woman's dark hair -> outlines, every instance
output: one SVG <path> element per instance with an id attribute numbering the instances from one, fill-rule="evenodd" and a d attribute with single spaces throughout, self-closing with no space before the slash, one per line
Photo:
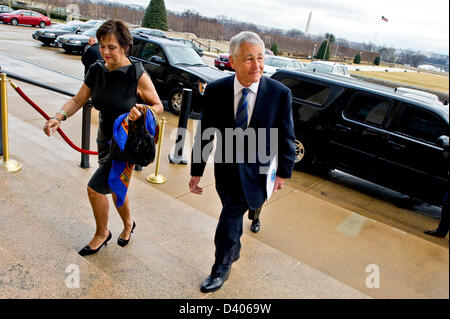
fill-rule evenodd
<path id="1" fill-rule="evenodd" d="M 121 47 L 124 48 L 126 55 L 130 55 L 133 44 L 133 40 L 132 35 L 129 29 L 126 24 L 122 20 L 116 19 L 109 19 L 101 25 L 97 31 L 96 36 L 99 42 L 101 42 L 103 38 L 107 35 L 114 34 L 116 37 Z"/>

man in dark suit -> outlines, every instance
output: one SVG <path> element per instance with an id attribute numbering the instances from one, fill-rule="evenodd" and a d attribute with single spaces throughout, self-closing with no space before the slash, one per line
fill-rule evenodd
<path id="1" fill-rule="evenodd" d="M 89 46 L 85 51 L 82 56 L 82 62 L 85 67 L 84 73 L 85 77 L 90 66 L 99 60 L 101 61 L 104 59 L 101 55 L 99 45 L 97 41 L 96 37 L 91 36 L 89 39 Z"/>
<path id="2" fill-rule="evenodd" d="M 240 239 L 243 232 L 243 216 L 247 210 L 256 210 L 262 206 L 267 197 L 267 173 L 270 162 L 268 154 L 277 154 L 277 169 L 273 176 L 273 191 L 283 188 L 286 179 L 291 177 L 295 155 L 294 132 L 292 114 L 292 96 L 290 90 L 280 83 L 263 76 L 264 60 L 264 44 L 258 35 L 252 32 L 242 32 L 230 39 L 230 59 L 236 75 L 213 81 L 206 87 L 202 119 L 196 136 L 192 154 L 190 191 L 197 194 L 202 194 L 202 188 L 198 186 L 211 150 L 216 135 L 216 148 L 214 164 L 215 186 L 223 206 L 215 234 L 215 261 L 210 274 L 201 287 L 201 292 L 211 292 L 219 289 L 228 278 L 232 263 L 239 258 L 241 246 Z"/>

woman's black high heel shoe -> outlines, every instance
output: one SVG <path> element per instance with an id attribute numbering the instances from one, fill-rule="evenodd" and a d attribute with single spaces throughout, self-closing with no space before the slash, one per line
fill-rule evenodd
<path id="1" fill-rule="evenodd" d="M 131 231 L 130 236 L 128 240 L 122 238 L 118 238 L 117 244 L 122 247 L 126 246 L 131 238 L 131 232 L 132 234 L 136 226 L 135 222 L 133 220 L 133 226 Z"/>
<path id="2" fill-rule="evenodd" d="M 107 238 L 98 248 L 94 250 L 88 245 L 86 246 L 81 250 L 79 252 L 80 255 L 83 256 L 91 255 L 97 253 L 104 245 L 107 246 L 107 242 L 112 238 L 112 235 L 110 231 L 109 234 Z"/>

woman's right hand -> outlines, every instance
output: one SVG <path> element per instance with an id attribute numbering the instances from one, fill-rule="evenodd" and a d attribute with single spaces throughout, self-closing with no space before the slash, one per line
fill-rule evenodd
<path id="1" fill-rule="evenodd" d="M 59 120 L 54 118 L 50 118 L 46 123 L 44 127 L 44 131 L 47 136 L 51 136 L 50 135 L 51 132 L 55 133 L 60 126 L 60 122 Z"/>

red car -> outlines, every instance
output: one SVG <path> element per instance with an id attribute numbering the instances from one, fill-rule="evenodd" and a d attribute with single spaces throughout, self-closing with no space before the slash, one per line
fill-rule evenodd
<path id="1" fill-rule="evenodd" d="M 214 66 L 220 70 L 227 70 L 234 71 L 234 70 L 231 65 L 229 57 L 229 53 L 222 53 L 224 54 L 219 54 L 214 61 Z"/>
<path id="2" fill-rule="evenodd" d="M 10 23 L 13 25 L 23 24 L 26 25 L 38 26 L 44 28 L 51 25 L 51 19 L 46 16 L 37 12 L 29 10 L 17 10 L 10 13 L 5 13 L 0 15 L 0 19 L 4 24 Z"/>

